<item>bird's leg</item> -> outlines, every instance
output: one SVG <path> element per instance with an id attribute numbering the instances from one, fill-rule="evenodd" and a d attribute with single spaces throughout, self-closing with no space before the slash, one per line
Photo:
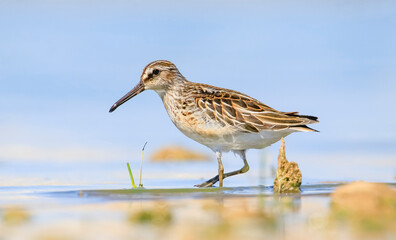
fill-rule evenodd
<path id="1" fill-rule="evenodd" d="M 224 176 L 223 178 L 224 170 L 224 169 L 221 158 L 222 157 L 222 153 L 220 152 L 216 152 L 216 154 L 218 162 L 218 169 L 219 183 L 219 187 L 223 187 L 223 182 Z"/>
<path id="2" fill-rule="evenodd" d="M 249 166 L 247 161 L 245 152 L 244 150 L 242 151 L 235 152 L 239 155 L 240 155 L 244 162 L 244 166 L 240 169 L 238 170 L 226 173 L 223 175 L 223 179 L 228 177 L 240 174 L 245 173 L 249 170 Z M 216 176 L 201 184 L 195 185 L 197 187 L 210 187 L 214 184 L 219 181 L 219 175 L 216 175 Z"/>
<path id="3" fill-rule="evenodd" d="M 195 185 L 195 187 L 210 187 L 214 184 L 220 180 L 219 176 L 221 176 L 221 180 L 219 186 L 222 187 L 223 185 L 224 173 L 224 169 L 221 158 L 222 157 L 222 153 L 220 152 L 216 152 L 216 154 L 218 162 L 219 167 L 218 168 L 218 175 L 200 184 Z"/>
<path id="4" fill-rule="evenodd" d="M 235 153 L 236 153 L 241 157 L 244 162 L 244 166 L 240 169 L 235 171 L 229 172 L 224 175 L 224 178 L 239 174 L 245 173 L 249 170 L 249 166 L 246 157 L 245 150 L 240 150 L 242 151 L 235 151 Z"/>

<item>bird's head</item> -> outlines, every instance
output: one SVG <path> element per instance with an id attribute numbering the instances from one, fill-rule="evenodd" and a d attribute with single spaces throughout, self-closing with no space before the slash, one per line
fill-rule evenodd
<path id="1" fill-rule="evenodd" d="M 151 63 L 146 66 L 143 71 L 139 83 L 135 87 L 115 103 L 114 103 L 109 112 L 112 112 L 121 105 L 127 101 L 145 90 L 154 90 L 161 95 L 161 94 L 174 85 L 176 81 L 180 80 L 184 80 L 183 76 L 179 72 L 175 65 L 172 62 L 164 60 L 159 60 Z"/>

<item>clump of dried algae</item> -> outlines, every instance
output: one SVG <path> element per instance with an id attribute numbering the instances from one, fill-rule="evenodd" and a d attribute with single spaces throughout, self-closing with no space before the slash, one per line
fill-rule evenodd
<path id="1" fill-rule="evenodd" d="M 385 184 L 381 183 L 372 183 L 360 181 L 358 182 L 353 182 L 338 188 L 331 194 L 331 206 L 333 217 L 338 220 L 343 219 L 362 230 L 369 231 L 374 231 L 388 229 L 396 230 L 396 190 Z"/>
<path id="2" fill-rule="evenodd" d="M 281 146 L 279 151 L 278 162 L 278 167 L 276 173 L 276 177 L 274 181 L 274 187 L 273 185 L 274 192 L 279 193 L 296 193 L 300 192 L 300 188 L 302 180 L 302 175 L 297 163 L 293 162 L 288 162 L 285 155 L 285 142 L 283 138 L 281 140 Z"/>

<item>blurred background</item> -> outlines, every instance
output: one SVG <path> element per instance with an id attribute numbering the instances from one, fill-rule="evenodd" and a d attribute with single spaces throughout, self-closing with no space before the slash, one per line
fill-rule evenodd
<path id="1" fill-rule="evenodd" d="M 181 72 L 188 80 L 236 90 L 249 95 L 278 110 L 285 111 L 298 111 L 302 114 L 318 116 L 321 123 L 312 126 L 321 133 L 297 133 L 285 138 L 288 160 L 299 163 L 305 182 L 359 180 L 392 181 L 396 173 L 396 113 L 394 105 L 396 101 L 396 3 L 391 1 L 292 1 L 286 2 L 262 1 L 18 1 L 2 0 L 0 4 L 0 127 L 0 185 L 108 183 L 129 182 L 125 162 L 130 160 L 137 173 L 142 145 L 148 141 L 145 154 L 149 156 L 160 147 L 171 144 L 178 145 L 213 156 L 210 150 L 186 137 L 174 127 L 156 93 L 152 91 L 146 91 L 110 114 L 109 107 L 138 82 L 143 68 L 151 61 L 165 59 L 174 62 Z M 210 177 L 216 174 L 217 162 L 161 165 L 147 163 L 144 173 L 153 186 L 161 186 L 161 180 L 176 172 L 180 178 L 195 178 L 195 181 L 179 183 L 189 186 L 200 178 Z M 279 142 L 264 150 L 250 150 L 247 158 L 253 167 L 245 176 L 236 177 L 235 184 L 258 184 L 257 177 L 275 165 Z M 242 167 L 242 161 L 228 153 L 224 160 L 226 171 Z"/>

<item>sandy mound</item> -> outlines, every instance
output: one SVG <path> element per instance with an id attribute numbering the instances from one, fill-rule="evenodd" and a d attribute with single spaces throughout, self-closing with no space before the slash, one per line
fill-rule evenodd
<path id="1" fill-rule="evenodd" d="M 211 159 L 206 155 L 196 152 L 187 149 L 179 146 L 167 146 L 169 147 L 164 147 L 160 149 L 153 153 L 152 157 L 151 155 L 151 160 L 159 162 L 160 161 L 207 161 Z"/>
<path id="2" fill-rule="evenodd" d="M 331 204 L 332 213 L 332 217 L 337 220 L 341 220 L 341 223 L 348 223 L 355 227 L 356 231 L 360 236 L 364 236 L 368 233 L 373 234 L 379 234 L 383 232 L 387 229 L 396 232 L 396 191 L 386 184 L 380 183 L 355 182 L 342 186 L 336 189 L 331 196 L 332 206 Z"/>
<path id="3" fill-rule="evenodd" d="M 331 196 L 332 203 L 332 207 L 338 210 L 341 210 L 351 214 L 363 215 L 367 216 L 396 217 L 396 191 L 387 185 L 380 183 L 370 183 L 361 181 L 363 182 L 354 182 L 340 187 L 335 190 Z"/>

